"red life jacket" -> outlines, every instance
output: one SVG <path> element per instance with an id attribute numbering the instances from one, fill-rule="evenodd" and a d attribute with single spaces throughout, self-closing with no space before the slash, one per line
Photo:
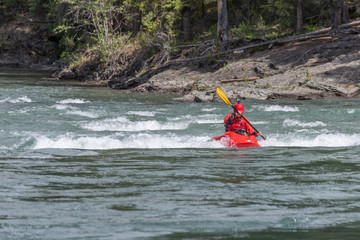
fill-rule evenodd
<path id="1" fill-rule="evenodd" d="M 240 132 L 245 132 L 244 136 L 247 132 L 247 135 L 256 135 L 256 131 L 245 121 L 248 120 L 245 116 L 242 115 L 240 118 L 236 116 L 234 115 L 236 114 L 228 114 L 224 119 L 225 129 L 226 127 L 225 131 L 232 131 L 242 133 Z"/>

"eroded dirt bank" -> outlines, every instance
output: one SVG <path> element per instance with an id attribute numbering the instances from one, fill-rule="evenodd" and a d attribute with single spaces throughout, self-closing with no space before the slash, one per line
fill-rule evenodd
<path id="1" fill-rule="evenodd" d="M 121 88 L 132 86 L 128 91 L 135 91 L 142 92 L 155 91 L 178 94 L 180 101 L 220 101 L 215 92 L 217 86 L 226 92 L 229 98 L 249 98 L 265 100 L 270 99 L 293 99 L 304 100 L 308 99 L 342 97 L 349 98 L 360 98 L 360 35 L 349 35 L 340 39 L 328 37 L 290 43 L 254 53 L 242 53 L 238 55 L 224 56 L 211 65 L 201 62 L 187 62 L 175 64 L 132 78 L 118 80 L 114 77 L 109 83 L 110 87 Z"/>

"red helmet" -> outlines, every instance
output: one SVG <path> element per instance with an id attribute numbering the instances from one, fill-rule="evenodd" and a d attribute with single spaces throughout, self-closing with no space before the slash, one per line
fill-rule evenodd
<path id="1" fill-rule="evenodd" d="M 239 103 L 238 103 L 234 105 L 234 109 L 235 107 L 234 112 L 236 112 L 236 110 L 240 112 L 241 114 L 244 113 L 244 108 L 243 104 Z"/>

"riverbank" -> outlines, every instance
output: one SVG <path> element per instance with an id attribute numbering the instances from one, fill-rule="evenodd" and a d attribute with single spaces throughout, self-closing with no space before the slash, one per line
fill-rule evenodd
<path id="1" fill-rule="evenodd" d="M 115 89 L 119 89 L 130 92 L 158 92 L 176 95 L 178 101 L 222 101 L 216 94 L 216 87 L 223 89 L 230 99 L 245 98 L 264 100 L 275 99 L 285 99 L 304 100 L 324 98 L 360 98 L 360 50 L 358 46 L 360 39 L 360 34 L 348 35 L 338 38 L 330 36 L 289 43 L 279 46 L 270 46 L 255 52 L 247 52 L 233 53 L 212 59 L 205 58 L 192 61 L 176 61 L 135 76 L 125 77 L 121 75 L 113 74 L 107 79 L 100 78 L 87 83 L 96 84 L 100 83 Z M 60 79 L 77 78 L 76 73 L 66 69 L 57 75 Z"/>
<path id="2" fill-rule="evenodd" d="M 38 21 L 32 21 L 25 25 L 20 22 L 16 24 L 6 24 L 1 27 L 2 33 L 2 49 L 0 53 L 0 67 L 24 68 L 54 70 L 53 78 L 61 80 L 77 80 L 87 84 L 102 85 L 115 89 L 130 92 L 157 92 L 175 95 L 177 101 L 221 101 L 214 90 L 219 87 L 227 94 L 230 99 L 245 98 L 265 100 L 272 99 L 291 99 L 302 100 L 324 98 L 360 98 L 360 50 L 358 46 L 360 42 L 360 34 L 347 34 L 340 36 L 328 36 L 300 41 L 295 41 L 283 44 L 269 45 L 242 51 L 235 51 L 225 54 L 207 57 L 203 55 L 195 56 L 190 60 L 179 57 L 163 64 L 149 69 L 142 69 L 137 75 L 124 76 L 123 72 L 105 69 L 71 70 L 60 62 L 55 52 L 48 47 L 49 43 L 55 39 L 46 31 L 46 27 Z M 240 46 L 252 43 L 241 42 Z"/>
<path id="3" fill-rule="evenodd" d="M 137 87 L 140 92 L 149 89 L 158 89 L 175 87 L 178 78 L 182 78 L 184 96 L 178 99 L 188 101 L 214 101 L 218 99 L 214 91 L 216 87 L 221 87 L 230 98 L 247 98 L 264 100 L 273 99 L 293 99 L 302 100 L 324 98 L 359 98 L 360 90 L 360 52 L 358 46 L 360 39 L 360 35 L 350 35 L 340 39 L 327 37 L 299 42 L 295 42 L 254 53 L 245 53 L 232 59 L 222 59 L 227 62 L 221 67 L 212 71 L 204 72 L 182 66 L 175 69 L 168 69 L 163 72 L 152 77 L 147 83 Z M 166 84 L 163 79 L 167 79 Z"/>

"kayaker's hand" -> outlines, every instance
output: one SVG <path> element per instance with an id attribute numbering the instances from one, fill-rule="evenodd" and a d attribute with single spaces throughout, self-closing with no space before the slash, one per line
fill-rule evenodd
<path id="1" fill-rule="evenodd" d="M 257 132 L 255 136 L 261 136 L 263 134 L 261 132 Z"/>

